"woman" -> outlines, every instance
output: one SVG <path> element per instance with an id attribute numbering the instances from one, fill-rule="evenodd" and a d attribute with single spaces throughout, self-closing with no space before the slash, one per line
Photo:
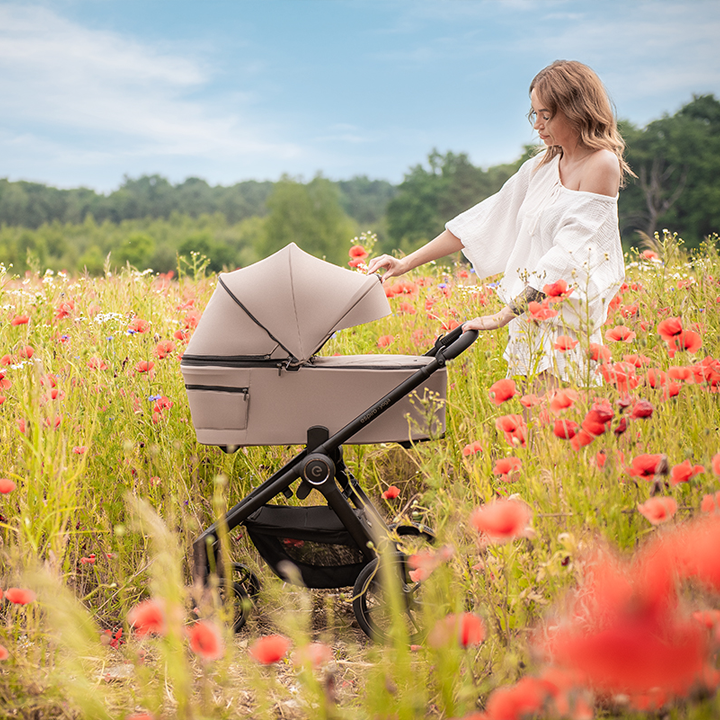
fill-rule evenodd
<path id="1" fill-rule="evenodd" d="M 498 273 L 504 273 L 497 292 L 506 305 L 494 315 L 479 317 L 464 323 L 464 329 L 491 330 L 510 324 L 507 350 L 508 374 L 537 378 L 551 386 L 562 380 L 588 381 L 586 357 L 589 343 L 602 343 L 601 328 L 607 317 L 608 305 L 624 278 L 624 263 L 618 226 L 617 199 L 624 174 L 631 171 L 623 159 L 624 142 L 620 136 L 607 94 L 597 75 L 588 67 L 576 61 L 556 61 L 536 75 L 530 87 L 531 119 L 546 149 L 526 163 L 497 193 L 447 223 L 444 233 L 401 260 L 385 254 L 370 262 L 368 273 L 385 268 L 383 281 L 460 250 L 471 260 L 479 280 Z M 544 300 L 543 288 L 563 280 L 573 291 L 555 307 L 558 315 L 537 323 L 528 312 L 529 302 Z M 562 334 L 580 342 L 573 349 L 559 350 L 557 340 Z"/>

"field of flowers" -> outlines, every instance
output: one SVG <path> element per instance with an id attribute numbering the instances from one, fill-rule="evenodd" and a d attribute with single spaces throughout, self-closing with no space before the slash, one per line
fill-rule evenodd
<path id="1" fill-rule="evenodd" d="M 504 330 L 482 334 L 471 348 L 449 365 L 446 435 L 407 449 L 397 445 L 348 446 L 344 459 L 388 521 L 419 522 L 434 528 L 438 540 L 432 548 L 408 548 L 411 580 L 422 585 L 423 634 L 409 637 L 398 597 L 388 596 L 394 620 L 388 644 L 373 643 L 362 634 L 352 613 L 352 590 L 314 591 L 285 584 L 265 567 L 240 526 L 221 539 L 260 578 L 261 588 L 245 628 L 233 635 L 223 593 L 191 586 L 190 549 L 199 532 L 292 457 L 299 448 L 253 447 L 230 454 L 197 444 L 180 371 L 180 357 L 217 282 L 197 263 L 177 277 L 130 270 L 96 279 L 48 273 L 17 277 L 0 267 L 0 717 L 35 718 L 470 718 L 717 717 L 720 713 L 718 651 L 720 639 L 720 262 L 717 236 L 689 256 L 678 238 L 666 233 L 653 249 L 627 257 L 627 280 L 613 303 L 601 346 L 580 342 L 602 382 L 548 392 L 505 377 Z M 323 350 L 324 354 L 392 353 L 423 354 L 441 334 L 464 320 L 497 309 L 492 283 L 478 285 L 466 266 L 437 265 L 387 283 L 392 316 L 338 333 Z M 547 322 L 568 290 L 559 283 L 530 312 L 530 322 Z M 350 249 L 350 266 L 361 265 L 372 242 L 365 236 Z"/>

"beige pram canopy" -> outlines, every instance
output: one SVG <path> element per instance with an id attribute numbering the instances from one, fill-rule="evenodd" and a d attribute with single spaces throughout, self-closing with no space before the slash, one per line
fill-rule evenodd
<path id="1" fill-rule="evenodd" d="M 335 332 L 382 318 L 391 311 L 379 278 L 341 268 L 311 256 L 292 243 L 273 255 L 250 266 L 218 276 L 218 284 L 182 358 L 181 366 L 198 442 L 225 447 L 304 444 L 311 426 L 325 426 L 331 435 L 359 417 L 416 371 L 428 365 L 433 357 L 383 354 L 321 357 L 316 354 Z M 346 442 L 359 444 L 423 439 L 444 432 L 445 367 L 435 370 L 414 393 L 396 402 Z M 435 395 L 434 411 L 429 413 L 419 400 L 430 391 Z"/>

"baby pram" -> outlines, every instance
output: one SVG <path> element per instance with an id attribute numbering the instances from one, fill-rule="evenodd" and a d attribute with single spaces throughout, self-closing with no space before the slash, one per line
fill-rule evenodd
<path id="1" fill-rule="evenodd" d="M 195 579 L 206 583 L 211 572 L 223 573 L 218 536 L 220 522 L 230 531 L 241 523 L 261 556 L 279 577 L 313 588 L 354 587 L 353 608 L 360 627 L 370 636 L 382 637 L 383 598 L 377 573 L 380 549 L 390 547 L 398 563 L 408 616 L 412 616 L 417 585 L 409 580 L 397 539 L 415 534 L 433 540 L 430 529 L 413 523 L 389 527 L 343 461 L 342 445 L 421 441 L 442 435 L 445 428 L 446 363 L 469 347 L 478 334 L 457 329 L 438 340 L 424 356 L 378 354 L 372 355 L 320 357 L 316 354 L 335 332 L 385 317 L 391 310 L 379 279 L 328 264 L 291 245 L 248 267 L 218 276 L 218 285 L 183 356 L 181 366 L 198 441 L 231 452 L 244 445 L 305 445 L 304 449 L 203 532 L 194 543 L 193 572 Z M 257 579 L 242 563 L 229 563 L 234 577 L 222 581 L 238 600 L 235 628 L 243 627 L 248 613 L 247 597 L 257 593 Z M 319 491 L 327 504 L 309 506 L 302 504 L 313 489 Z M 283 495 L 286 503 L 269 503 Z M 428 403 L 418 400 L 431 392 Z"/>

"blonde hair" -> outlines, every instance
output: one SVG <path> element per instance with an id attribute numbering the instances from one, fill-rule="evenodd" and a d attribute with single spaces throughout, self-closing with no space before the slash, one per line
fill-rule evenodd
<path id="1" fill-rule="evenodd" d="M 626 173 L 635 176 L 624 158 L 625 143 L 618 130 L 615 115 L 605 87 L 595 72 L 581 62 L 558 60 L 540 71 L 530 84 L 530 94 L 534 89 L 553 118 L 559 110 L 565 116 L 570 124 L 578 132 L 580 145 L 593 150 L 608 149 L 618 157 L 622 176 L 622 186 Z M 550 146 L 540 164 L 551 161 L 556 155 L 562 154 L 562 148 L 558 146 Z M 533 110 L 527 116 L 532 120 Z"/>

